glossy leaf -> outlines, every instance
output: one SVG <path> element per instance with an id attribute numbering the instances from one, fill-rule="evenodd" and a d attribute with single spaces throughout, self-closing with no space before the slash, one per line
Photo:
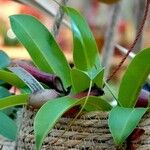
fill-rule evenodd
<path id="1" fill-rule="evenodd" d="M 65 57 L 63 53 L 57 44 L 54 38 L 45 26 L 35 18 L 31 16 L 25 15 L 14 15 L 10 17 L 11 25 L 12 28 L 17 37 L 25 47 L 28 51 L 34 62 L 41 70 L 47 72 L 52 73 L 52 72 L 58 75 L 62 80 L 65 86 L 66 87 L 70 86 L 71 81 L 70 74 L 70 68 Z"/>
<path id="2" fill-rule="evenodd" d="M 0 134 L 7 138 L 11 140 L 15 140 L 16 139 L 17 131 L 17 126 L 14 121 L 7 116 L 7 115 L 0 111 Z"/>
<path id="3" fill-rule="evenodd" d="M 27 104 L 29 96 L 29 94 L 21 94 L 23 95 L 18 95 L 10 96 L 5 98 L 1 98 L 0 101 L 0 110 L 3 109 L 8 108 L 19 105 L 23 105 Z"/>
<path id="4" fill-rule="evenodd" d="M 0 86 L 0 98 L 6 97 L 11 95 L 9 91 L 5 88 Z"/>
<path id="5" fill-rule="evenodd" d="M 81 14 L 74 9 L 69 7 L 64 7 L 64 10 L 70 18 L 71 22 L 71 26 L 73 34 L 73 41 L 74 47 L 73 52 L 73 56 L 75 67 L 80 70 L 86 71 L 91 69 L 94 68 L 99 69 L 100 67 L 100 60 L 98 50 L 96 43 L 96 42 L 92 33 L 87 23 L 83 17 L 82 18 Z"/>
<path id="6" fill-rule="evenodd" d="M 8 65 L 12 62 L 11 61 L 9 57 L 4 51 L 0 50 L 0 69 L 6 68 L 8 66 L 10 66 Z"/>
<path id="7" fill-rule="evenodd" d="M 2 80 L 14 86 L 19 87 L 24 87 L 25 85 L 25 83 L 18 77 L 13 73 L 7 71 L 1 70 L 0 71 L 0 80 Z"/>
<path id="8" fill-rule="evenodd" d="M 121 106 L 126 107 L 134 107 L 136 103 L 138 97 L 140 93 L 141 89 L 143 86 L 150 72 L 150 48 L 143 50 L 136 55 L 128 67 L 127 70 L 124 75 L 120 85 L 118 97 L 119 102 Z"/>
<path id="9" fill-rule="evenodd" d="M 72 69 L 71 72 L 72 85 L 74 93 L 77 93 L 85 90 L 88 89 L 90 83 L 90 79 L 87 74 L 80 70 L 76 69 Z"/>
<path id="10" fill-rule="evenodd" d="M 113 108 L 110 113 L 109 116 L 108 122 L 110 130 L 114 140 L 117 145 L 121 145 L 132 132 L 135 129 L 142 117 L 145 113 L 147 110 L 147 108 L 128 108 L 120 107 L 116 106 L 118 107 Z"/>
<path id="11" fill-rule="evenodd" d="M 90 112 L 91 111 L 110 111 L 112 107 L 109 103 L 100 97 L 97 97 L 91 96 L 89 97 L 84 109 L 85 109 L 85 110 Z M 84 98 L 81 100 L 83 101 L 86 99 Z"/>
<path id="12" fill-rule="evenodd" d="M 62 97 L 57 99 L 48 101 L 46 104 L 44 104 L 38 112 L 35 118 L 34 125 L 35 136 L 36 142 L 36 149 L 39 150 L 41 149 L 41 146 L 43 141 L 46 136 L 54 126 L 60 117 L 68 110 L 72 107 L 78 104 L 79 104 L 80 100 L 78 100 L 68 97 Z"/>

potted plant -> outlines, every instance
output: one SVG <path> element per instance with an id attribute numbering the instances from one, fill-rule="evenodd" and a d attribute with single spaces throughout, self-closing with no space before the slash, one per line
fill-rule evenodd
<path id="1" fill-rule="evenodd" d="M 143 149 L 148 147 L 149 123 L 149 108 L 148 101 L 149 93 L 142 90 L 142 87 L 148 77 L 150 70 L 150 49 L 148 48 L 143 50 L 137 54 L 128 67 L 122 79 L 117 96 L 112 92 L 104 78 L 104 74 L 105 68 L 102 67 L 100 63 L 100 58 L 95 40 L 85 20 L 75 9 L 68 7 L 63 7 L 64 11 L 70 18 L 73 36 L 73 42 L 74 46 L 73 51 L 73 59 L 74 67 L 71 69 L 63 53 L 52 35 L 43 24 L 33 17 L 28 15 L 15 15 L 10 17 L 11 27 L 19 40 L 25 47 L 29 53 L 35 65 L 35 66 L 20 62 L 13 63 L 6 68 L 0 70 L 0 79 L 20 89 L 21 94 L 2 98 L 0 102 L 0 109 L 2 109 L 18 105 L 24 105 L 23 114 L 17 141 L 17 148 L 20 149 L 60 149 L 110 149 L 133 149 L 136 147 Z M 109 89 L 113 97 L 117 102 L 117 106 L 113 107 L 102 97 L 105 93 L 104 87 Z M 143 99 L 143 93 L 147 98 Z M 140 92 L 142 93 L 138 99 Z M 138 139 L 142 136 L 141 140 Z"/>

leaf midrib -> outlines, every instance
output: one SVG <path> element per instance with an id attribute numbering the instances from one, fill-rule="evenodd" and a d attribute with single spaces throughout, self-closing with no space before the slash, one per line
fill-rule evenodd
<path id="1" fill-rule="evenodd" d="M 32 37 L 27 31 L 24 27 L 17 19 L 13 18 L 15 21 L 16 19 L 16 22 L 23 28 L 21 29 L 25 29 L 24 30 L 27 34 L 29 38 L 34 44 L 41 54 L 42 56 L 42 58 L 44 58 L 49 66 L 53 73 L 57 73 L 55 72 L 54 71 L 51 67 L 47 59 L 48 58 L 43 56 L 45 56 L 43 52 L 40 50 L 40 46 L 33 41 L 35 40 L 32 40 Z"/>
<path id="2" fill-rule="evenodd" d="M 127 127 L 128 122 L 130 119 L 132 115 L 132 114 L 137 110 L 133 109 L 130 114 L 128 118 L 128 120 L 127 118 L 125 124 L 124 128 L 123 128 L 119 138 L 119 143 L 122 141 L 120 140 L 123 134 Z"/>
<path id="3" fill-rule="evenodd" d="M 45 131 L 42 138 L 40 140 L 40 144 L 38 144 L 38 150 L 41 146 L 42 144 L 41 140 L 42 142 L 46 136 L 48 132 L 50 132 L 51 129 L 49 129 L 52 125 L 53 127 L 55 123 L 62 117 L 59 115 L 63 113 L 60 113 L 56 115 L 58 116 L 54 118 L 58 118 L 54 120 L 56 121 L 52 121 L 54 122 L 50 125 L 49 126 L 47 130 L 45 130 Z M 81 103 L 81 100 L 77 100 L 79 101 L 75 101 L 73 106 L 78 105 L 76 104 Z M 65 111 L 69 110 L 72 106 L 69 106 L 71 107 L 66 110 Z M 64 112 L 64 110 L 60 111 L 63 112 Z"/>

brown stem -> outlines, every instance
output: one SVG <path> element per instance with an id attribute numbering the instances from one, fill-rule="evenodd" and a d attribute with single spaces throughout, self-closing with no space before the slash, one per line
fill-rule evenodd
<path id="1" fill-rule="evenodd" d="M 131 45 L 127 53 L 122 60 L 118 65 L 116 68 L 108 78 L 106 81 L 107 82 L 109 82 L 121 67 L 125 61 L 129 54 L 134 48 L 138 40 L 141 36 L 145 23 L 148 15 L 149 8 L 150 0 L 147 0 L 145 8 L 144 15 L 142 22 L 136 36 L 134 41 Z"/>
<path id="2" fill-rule="evenodd" d="M 53 74 L 46 73 L 39 70 L 37 68 L 30 65 L 26 63 L 21 61 L 17 61 L 16 64 L 21 67 L 27 71 L 38 80 L 38 81 L 43 83 L 47 85 L 51 88 L 55 89 L 56 91 L 61 93 L 66 92 L 63 86 L 63 84 L 60 78 L 57 76 Z"/>

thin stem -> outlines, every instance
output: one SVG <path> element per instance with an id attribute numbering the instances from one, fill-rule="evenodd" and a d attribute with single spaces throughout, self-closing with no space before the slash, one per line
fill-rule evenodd
<path id="1" fill-rule="evenodd" d="M 69 121 L 69 125 L 68 125 L 66 130 L 65 128 L 65 131 L 61 134 L 59 138 L 53 142 L 53 144 L 57 143 L 57 142 L 67 131 L 67 129 L 68 131 L 73 124 L 74 124 L 75 120 L 79 117 L 83 110 L 87 102 L 90 95 L 90 94 L 92 87 L 92 83 L 94 82 L 90 81 L 89 89 L 87 94 L 86 98 L 82 107 L 78 113 L 75 117 L 70 123 Z"/>
<path id="2" fill-rule="evenodd" d="M 148 14 L 149 8 L 150 0 L 147 0 L 145 10 L 143 19 L 139 29 L 136 36 L 134 41 L 130 47 L 129 50 L 122 60 L 118 65 L 116 68 L 108 78 L 106 81 L 107 82 L 109 82 L 118 71 L 121 67 L 125 61 L 129 54 L 134 48 L 137 42 L 141 35 L 146 21 Z"/>

